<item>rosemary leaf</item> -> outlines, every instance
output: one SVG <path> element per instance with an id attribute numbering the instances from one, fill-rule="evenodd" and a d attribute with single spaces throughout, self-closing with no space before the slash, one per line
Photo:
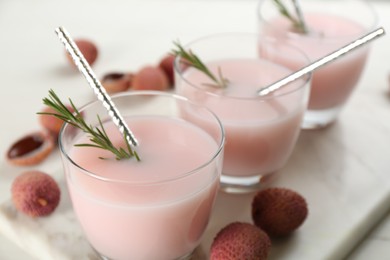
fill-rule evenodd
<path id="1" fill-rule="evenodd" d="M 299 10 L 297 5 L 298 5 L 297 0 L 292 0 L 296 10 L 296 17 L 295 17 L 290 13 L 288 9 L 282 2 L 282 0 L 273 0 L 277 7 L 280 13 L 292 22 L 293 25 L 296 30 L 302 33 L 308 33 L 308 30 L 305 22 L 302 15 L 297 11 Z"/>
<path id="2" fill-rule="evenodd" d="M 137 161 L 140 161 L 138 154 L 134 151 L 128 143 L 124 135 L 124 139 L 126 144 L 125 148 L 120 147 L 116 147 L 111 141 L 105 130 L 102 122 L 99 116 L 97 115 L 98 122 L 98 126 L 94 127 L 87 124 L 79 111 L 74 104 L 70 98 L 69 100 L 71 105 L 73 112 L 67 106 L 66 107 L 57 95 L 53 90 L 49 90 L 49 97 L 43 99 L 43 103 L 48 106 L 54 109 L 55 113 L 42 112 L 38 112 L 38 114 L 43 115 L 49 115 L 54 116 L 59 119 L 81 130 L 87 134 L 91 143 L 75 144 L 75 146 L 82 147 L 91 147 L 98 148 L 109 151 L 114 154 L 117 160 L 125 159 L 129 159 L 135 157 Z M 105 159 L 100 157 L 98 158 Z"/>
<path id="3" fill-rule="evenodd" d="M 207 75 L 215 84 L 216 85 L 206 84 L 216 87 L 226 88 L 229 82 L 229 80 L 223 77 L 220 67 L 219 70 L 218 77 L 213 74 L 201 60 L 201 59 L 190 50 L 185 50 L 183 46 L 178 42 L 174 42 L 174 46 L 177 48 L 172 50 L 173 55 L 177 56 L 178 55 L 182 57 L 185 63 L 197 69 Z"/>

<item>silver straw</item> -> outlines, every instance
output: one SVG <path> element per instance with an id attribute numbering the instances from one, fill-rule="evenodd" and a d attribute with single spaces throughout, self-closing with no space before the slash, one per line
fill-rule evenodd
<path id="1" fill-rule="evenodd" d="M 137 146 L 138 142 L 133 134 L 122 117 L 104 88 L 93 72 L 90 66 L 77 46 L 67 31 L 63 27 L 59 27 L 54 30 L 64 45 L 66 49 L 71 56 L 75 64 L 80 71 L 85 77 L 97 96 L 100 101 L 102 101 L 103 105 L 107 110 L 109 115 L 114 123 L 119 129 L 120 132 L 125 135 L 127 142 L 133 146 Z"/>
<path id="2" fill-rule="evenodd" d="M 264 87 L 257 91 L 258 95 L 263 96 L 267 95 L 272 92 L 297 79 L 308 73 L 313 71 L 318 68 L 336 59 L 354 49 L 367 43 L 372 40 L 384 35 L 386 31 L 381 27 L 377 29 L 356 40 L 333 52 L 321 58 L 307 66 L 297 71 L 274 83 L 265 87 Z"/>

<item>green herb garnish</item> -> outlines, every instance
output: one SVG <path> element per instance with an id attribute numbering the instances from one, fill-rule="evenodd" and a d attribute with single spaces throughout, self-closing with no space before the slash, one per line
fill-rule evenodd
<path id="1" fill-rule="evenodd" d="M 100 148 L 112 152 L 117 160 L 125 159 L 129 159 L 135 157 L 137 161 L 141 161 L 138 155 L 135 150 L 134 152 L 128 143 L 124 135 L 124 140 L 126 144 L 126 148 L 118 147 L 120 148 L 115 147 L 108 136 L 104 128 L 101 120 L 98 114 L 97 116 L 99 125 L 95 127 L 87 124 L 83 118 L 81 114 L 74 104 L 71 99 L 69 99 L 73 112 L 68 109 L 53 90 L 49 90 L 49 97 L 43 99 L 43 103 L 48 106 L 54 109 L 57 113 L 40 112 L 37 114 L 54 116 L 57 118 L 81 130 L 89 135 L 89 139 L 92 143 L 76 144 L 74 146 L 85 147 L 91 147 Z M 102 157 L 98 157 L 101 159 L 106 159 Z"/>
<path id="2" fill-rule="evenodd" d="M 172 50 L 172 53 L 176 56 L 178 55 L 182 57 L 184 62 L 189 65 L 197 69 L 207 75 L 215 84 L 205 84 L 210 86 L 226 88 L 228 86 L 229 80 L 224 77 L 223 78 L 222 72 L 220 68 L 218 70 L 218 76 L 215 76 L 200 59 L 197 55 L 196 55 L 190 50 L 185 50 L 180 43 L 176 42 L 174 42 L 174 46 L 175 45 L 177 49 Z"/>
<path id="3" fill-rule="evenodd" d="M 281 0 L 274 0 L 274 2 L 277 6 L 281 14 L 291 21 L 293 25 L 296 30 L 302 33 L 308 33 L 308 30 L 302 14 L 299 7 L 298 0 L 292 0 L 293 4 L 294 4 L 296 16 L 292 15 L 289 11 L 287 7 L 283 4 Z"/>

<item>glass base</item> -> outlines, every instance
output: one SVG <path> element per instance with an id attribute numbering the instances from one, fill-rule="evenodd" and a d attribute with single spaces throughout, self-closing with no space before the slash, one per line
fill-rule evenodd
<path id="1" fill-rule="evenodd" d="M 272 173 L 265 175 L 260 175 L 245 177 L 239 177 L 224 175 L 221 176 L 220 189 L 225 192 L 238 194 L 249 193 L 257 191 L 268 186 L 271 181 L 276 175 L 276 173 Z"/>
<path id="2" fill-rule="evenodd" d="M 196 260 L 192 257 L 194 256 L 194 251 L 191 252 L 181 257 L 173 259 L 171 260 Z M 96 253 L 99 259 L 102 260 L 128 260 L 126 259 L 113 259 L 105 256 L 101 254 L 95 249 L 93 247 L 93 249 Z"/>
<path id="3" fill-rule="evenodd" d="M 307 110 L 304 115 L 303 121 L 301 127 L 303 129 L 308 129 L 306 130 L 315 129 L 319 129 L 324 128 L 328 126 L 333 123 L 336 119 L 341 110 L 341 106 L 338 107 L 321 110 Z"/>

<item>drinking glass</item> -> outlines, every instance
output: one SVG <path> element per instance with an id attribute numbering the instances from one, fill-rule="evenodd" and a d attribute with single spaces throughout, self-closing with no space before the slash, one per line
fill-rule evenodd
<path id="1" fill-rule="evenodd" d="M 312 62 L 338 49 L 373 30 L 377 24 L 377 17 L 372 7 L 364 0 L 297 0 L 307 28 L 305 33 L 279 12 L 274 0 L 260 0 L 258 7 L 259 34 L 263 37 L 273 38 L 278 42 L 292 45 L 303 50 Z M 334 122 L 353 93 L 364 70 L 370 47 L 367 45 L 318 69 L 313 74 L 312 83 L 307 111 L 305 114 L 302 126 L 305 129 L 314 129 L 323 128 Z M 297 17 L 296 13 L 291 1 L 282 0 L 292 16 Z"/>
<path id="2" fill-rule="evenodd" d="M 67 185 L 75 213 L 90 244 L 103 259 L 127 260 L 132 259 L 189 259 L 197 246 L 207 225 L 218 189 L 223 157 L 224 135 L 223 127 L 217 117 L 209 110 L 177 95 L 152 91 L 141 91 L 113 95 L 112 100 L 133 132 L 138 141 L 139 145 L 134 148 L 140 156 L 140 162 L 133 159 L 117 160 L 104 150 L 91 147 L 79 147 L 74 144 L 88 142 L 89 137 L 82 131 L 69 124 L 65 124 L 60 134 L 59 142 Z M 124 144 L 124 140 L 118 129 L 111 121 L 100 100 L 83 106 L 80 110 L 86 122 L 94 126 L 98 126 L 98 114 L 108 135 L 114 144 Z M 201 114 L 208 122 L 207 128 L 185 119 L 187 113 Z"/>
<path id="3" fill-rule="evenodd" d="M 258 96 L 257 91 L 261 88 L 277 81 L 290 74 L 298 68 L 308 64 L 308 58 L 298 49 L 260 38 L 256 34 L 244 33 L 222 33 L 204 37 L 183 46 L 185 50 L 196 55 L 216 77 L 220 76 L 228 81 L 227 86 L 222 87 L 218 86 L 203 72 L 194 68 L 181 54 L 177 56 L 174 63 L 175 77 L 175 88 L 178 94 L 186 97 L 196 103 L 206 106 L 216 113 L 222 122 L 226 133 L 226 139 L 223 168 L 221 179 L 221 188 L 228 192 L 237 193 L 253 191 L 260 188 L 272 174 L 277 172 L 284 166 L 291 154 L 298 137 L 303 114 L 306 108 L 310 83 L 310 74 L 303 77 L 266 96 Z M 203 119 L 194 116 L 192 121 L 197 122 Z"/>

